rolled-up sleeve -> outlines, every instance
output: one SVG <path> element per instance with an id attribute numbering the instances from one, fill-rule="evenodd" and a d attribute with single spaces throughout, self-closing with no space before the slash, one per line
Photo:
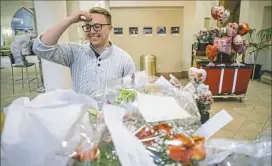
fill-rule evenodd
<path id="1" fill-rule="evenodd" d="M 34 41 L 32 49 L 35 54 L 40 57 L 49 61 L 59 64 L 69 67 L 70 67 L 74 60 L 73 49 L 72 51 L 72 46 L 69 42 L 69 44 L 58 44 L 50 46 L 44 44 L 40 39 L 40 37 L 39 37 Z"/>

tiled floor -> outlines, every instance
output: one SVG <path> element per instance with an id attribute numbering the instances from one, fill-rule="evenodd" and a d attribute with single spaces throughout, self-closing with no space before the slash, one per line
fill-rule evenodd
<path id="1" fill-rule="evenodd" d="M 227 110 L 232 117 L 233 117 L 233 121 L 226 126 L 221 130 L 214 135 L 214 137 L 227 138 L 241 139 L 245 139 L 252 140 L 263 130 L 271 127 L 271 85 L 264 84 L 258 81 L 251 81 L 249 87 L 247 95 L 243 102 L 233 99 L 224 99 L 216 100 L 212 107 L 211 116 L 215 115 L 219 111 L 223 109 Z M 16 83 L 15 95 L 12 92 L 11 71 L 8 57 L 1 57 L 1 67 L 5 67 L 1 71 L 1 110 L 15 99 L 24 96 L 32 98 L 36 96 L 38 92 L 32 91 L 30 94 L 26 83 L 24 88 L 21 87 L 21 82 Z M 31 83 L 31 87 L 36 90 L 37 86 L 35 81 Z M 32 57 L 28 60 L 32 62 L 34 61 L 37 62 L 36 57 Z M 30 72 L 31 77 L 35 76 L 33 68 Z M 18 77 L 21 75 L 20 70 L 17 70 L 16 75 Z M 182 80 L 182 84 L 188 81 L 186 80 Z"/>

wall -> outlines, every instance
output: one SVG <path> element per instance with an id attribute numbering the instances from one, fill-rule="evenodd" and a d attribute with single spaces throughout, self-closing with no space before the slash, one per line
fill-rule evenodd
<path id="1" fill-rule="evenodd" d="M 251 26 L 249 27 L 254 28 L 258 31 L 268 26 L 271 27 L 271 10 L 272 2 L 270 1 L 241 1 L 240 20 L 240 22 L 246 22 Z M 265 51 L 260 53 L 258 57 L 257 64 L 260 64 L 264 66 L 262 66 L 262 70 L 267 70 L 271 71 L 271 47 Z M 252 58 L 251 54 L 246 58 L 248 63 L 250 60 Z M 267 7 L 270 6 L 270 8 L 266 8 L 266 10 L 265 11 L 265 7 Z"/>
<path id="2" fill-rule="evenodd" d="M 186 70 L 190 67 L 191 61 L 191 50 L 192 44 L 195 40 L 194 34 L 204 27 L 204 18 L 206 17 L 210 17 L 210 7 L 212 6 L 216 6 L 218 3 L 218 1 L 120 1 L 110 0 L 109 3 L 109 7 L 164 7 L 183 7 L 184 19 L 183 17 L 184 22 L 184 26 L 180 28 L 183 32 L 182 41 L 183 41 L 182 46 L 183 50 L 182 51 L 182 61 L 180 65 L 181 65 L 182 70 Z M 215 21 L 211 21 L 211 26 L 215 25 Z"/>
<path id="3" fill-rule="evenodd" d="M 214 27 L 218 24 L 217 23 L 211 16 L 211 8 L 215 6 L 218 6 L 219 1 L 196 1 L 196 10 L 197 12 L 196 17 L 197 17 L 196 19 L 198 23 L 199 29 L 199 30 L 204 27 L 204 18 L 210 18 L 210 27 Z M 187 16 L 187 18 L 189 14 L 188 12 Z"/>
<path id="4" fill-rule="evenodd" d="M 121 7 L 123 8 L 111 8 L 112 20 L 114 27 L 123 27 L 123 36 L 117 36 L 112 33 L 111 38 L 114 43 L 128 52 L 134 61 L 138 70 L 140 70 L 140 55 L 146 55 L 151 54 L 156 56 L 157 70 L 158 73 L 164 73 L 173 72 L 177 73 L 182 71 L 181 65 L 182 61 L 182 46 L 183 42 L 182 38 L 183 34 L 183 29 L 180 29 L 179 35 L 170 35 L 170 27 L 177 26 L 182 28 L 184 24 L 183 19 L 183 8 L 173 7 L 161 7 L 163 8 L 155 7 L 144 7 L 135 8 L 130 7 L 128 8 Z M 153 27 L 153 32 L 152 36 L 145 36 L 143 33 L 143 27 Z M 166 26 L 166 34 L 162 36 L 157 35 L 157 26 Z M 133 36 L 129 35 L 129 27 L 134 27 L 138 27 L 139 34 L 137 36 Z M 129 14 L 129 17 L 123 17 L 123 16 Z"/>
<path id="5" fill-rule="evenodd" d="M 272 71 L 271 63 L 272 59 L 271 56 L 272 58 L 271 52 L 271 48 L 272 47 L 268 48 L 263 52 L 259 53 L 261 54 L 260 57 L 259 57 L 257 62 L 260 64 L 262 64 L 262 70 L 265 70 Z M 272 6 L 266 6 L 264 9 L 263 15 L 262 28 L 262 29 L 271 28 L 272 26 L 271 15 L 272 17 Z"/>
<path id="6" fill-rule="evenodd" d="M 69 16 L 74 12 L 78 11 L 79 10 L 83 10 L 87 11 L 91 8 L 95 6 L 105 7 L 106 5 L 107 4 L 103 1 L 94 1 L 96 0 L 88 1 L 83 1 L 73 0 L 75 1 L 68 0 L 70 1 L 66 1 L 67 11 L 67 16 Z M 83 40 L 85 39 L 84 34 L 81 27 L 84 23 L 80 22 L 81 23 L 77 23 L 72 25 L 68 28 L 69 38 L 69 40 L 74 42 L 77 41 Z"/>
<path id="7" fill-rule="evenodd" d="M 80 24 L 78 23 L 76 24 L 71 25 L 68 29 L 69 37 L 69 41 L 73 41 L 72 42 L 80 40 L 81 37 L 78 31 L 82 29 L 80 29 Z M 79 9 L 79 1 L 66 1 L 67 11 L 67 16 L 70 16 L 71 14 Z"/>
<path id="8" fill-rule="evenodd" d="M 34 8 L 33 2 L 31 1 L 21 1 L 17 0 L 19 1 L 1 1 L 1 27 L 10 27 L 11 25 L 11 21 L 14 15 L 20 8 L 24 7 L 30 10 L 31 12 L 31 8 Z M 11 43 L 13 39 L 13 36 L 9 36 L 11 37 L 5 38 L 5 44 L 9 46 Z"/>
<path id="9" fill-rule="evenodd" d="M 67 17 L 66 1 L 34 1 L 35 8 L 37 21 L 37 26 L 38 34 L 40 35 L 56 24 L 60 23 L 63 19 Z M 51 91 L 58 89 L 69 89 L 72 87 L 70 69 L 61 65 L 56 64 L 48 61 L 46 60 L 42 60 L 43 75 L 44 79 L 44 84 L 46 91 L 46 92 Z M 61 44 L 69 42 L 69 35 L 67 29 L 62 35 L 58 41 L 59 44 Z M 46 12 L 46 17 L 45 15 Z"/>

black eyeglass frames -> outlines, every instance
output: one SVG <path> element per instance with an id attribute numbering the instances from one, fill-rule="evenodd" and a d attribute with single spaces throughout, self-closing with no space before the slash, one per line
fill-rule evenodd
<path id="1" fill-rule="evenodd" d="M 86 24 L 82 26 L 82 28 L 84 32 L 87 32 L 91 31 L 91 27 L 92 28 L 96 31 L 100 31 L 101 30 L 103 26 L 108 25 L 112 25 L 110 24 L 97 24 L 89 25 L 91 24 Z"/>

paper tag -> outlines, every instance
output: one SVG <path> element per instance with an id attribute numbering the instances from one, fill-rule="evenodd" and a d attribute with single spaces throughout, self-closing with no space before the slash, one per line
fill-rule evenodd
<path id="1" fill-rule="evenodd" d="M 185 119 L 191 117 L 184 109 L 180 107 L 179 103 L 173 97 L 159 96 L 144 94 L 139 93 L 137 96 L 138 107 L 140 112 L 143 116 L 146 122 L 154 122 L 171 120 L 178 119 Z"/>
<path id="2" fill-rule="evenodd" d="M 195 135 L 202 136 L 204 136 L 206 139 L 207 140 L 212 136 L 218 131 L 230 122 L 233 118 L 229 115 L 227 111 L 223 109 L 220 112 L 215 115 L 204 124 L 196 131 Z"/>

